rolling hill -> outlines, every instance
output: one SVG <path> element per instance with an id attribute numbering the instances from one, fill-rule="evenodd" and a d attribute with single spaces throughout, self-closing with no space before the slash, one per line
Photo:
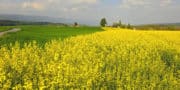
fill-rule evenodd
<path id="1" fill-rule="evenodd" d="M 71 23 L 69 22 L 70 20 L 63 18 L 56 18 L 45 16 L 37 16 L 23 15 L 11 15 L 1 14 L 0 16 L 0 20 L 5 20 L 18 21 L 33 22 L 45 22 L 60 23 Z"/>

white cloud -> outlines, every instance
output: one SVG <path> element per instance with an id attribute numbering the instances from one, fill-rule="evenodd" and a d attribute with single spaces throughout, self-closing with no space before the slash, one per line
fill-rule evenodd
<path id="1" fill-rule="evenodd" d="M 56 0 L 48 0 L 49 3 L 51 3 L 55 1 Z"/>
<path id="2" fill-rule="evenodd" d="M 65 4 L 94 4 L 98 2 L 100 0 L 33 0 L 33 1 L 49 4 L 47 3 L 52 3 Z"/>
<path id="3" fill-rule="evenodd" d="M 84 3 L 89 4 L 93 4 L 98 2 L 98 0 L 65 0 L 67 1 L 61 0 L 47 0 L 50 1 L 59 2 L 69 4 L 80 4 Z"/>
<path id="4" fill-rule="evenodd" d="M 92 4 L 97 3 L 97 0 L 69 0 L 75 3 L 87 3 Z"/>
<path id="5" fill-rule="evenodd" d="M 40 3 L 36 2 L 25 2 L 23 3 L 22 4 L 22 8 L 26 8 L 24 9 L 29 8 L 31 8 L 37 10 L 43 10 L 44 9 L 44 5 Z"/>
<path id="6" fill-rule="evenodd" d="M 37 10 L 41 10 L 48 9 L 52 7 L 57 7 L 54 9 L 63 8 L 67 8 L 62 10 L 67 11 L 77 11 L 79 10 L 81 6 L 88 5 L 96 4 L 99 0 L 65 0 L 67 1 L 61 0 L 33 0 L 31 1 L 26 1 L 22 2 L 21 6 L 22 6 L 23 9 L 29 9 L 29 8 Z"/>
<path id="7" fill-rule="evenodd" d="M 148 0 L 123 0 L 121 6 L 123 8 L 130 8 L 132 6 L 141 6 L 144 5 L 142 6 L 147 5 L 150 3 L 146 1 Z"/>
<path id="8" fill-rule="evenodd" d="M 120 7 L 123 8 L 129 8 L 133 7 L 131 8 L 136 7 L 141 7 L 144 6 L 142 7 L 156 6 L 166 6 L 170 5 L 173 1 L 174 0 L 123 0 Z"/>
<path id="9" fill-rule="evenodd" d="M 162 0 L 160 4 L 160 6 L 166 6 L 172 3 L 172 0 Z"/>

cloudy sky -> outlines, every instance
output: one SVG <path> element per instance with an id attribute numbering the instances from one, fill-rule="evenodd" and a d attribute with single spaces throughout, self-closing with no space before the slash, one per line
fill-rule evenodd
<path id="1" fill-rule="evenodd" d="M 76 19 L 80 21 L 85 21 L 87 25 L 88 24 L 98 24 L 100 19 L 105 16 L 109 23 L 110 24 L 121 19 L 122 22 L 127 23 L 136 24 L 157 23 L 176 22 L 180 22 L 180 0 L 0 0 L 0 14 L 12 14 L 29 15 L 48 16 L 53 17 L 57 17 L 71 19 Z"/>

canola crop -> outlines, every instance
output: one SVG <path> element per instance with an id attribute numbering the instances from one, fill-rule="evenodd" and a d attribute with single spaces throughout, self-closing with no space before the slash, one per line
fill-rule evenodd
<path id="1" fill-rule="evenodd" d="M 135 31 L 123 29 L 103 28 L 107 31 L 102 32 L 98 32 L 93 34 L 87 35 L 83 35 L 69 38 L 63 41 L 59 40 L 53 40 L 47 43 L 43 48 L 38 46 L 36 42 L 32 42 L 31 44 L 24 44 L 23 48 L 17 43 L 9 48 L 1 45 L 0 52 L 0 89 L 4 90 L 9 89 L 19 90 L 23 89 L 27 90 L 38 89 L 42 90 L 46 89 L 55 90 L 71 90 L 76 89 L 99 90 L 179 90 L 180 82 L 180 31 L 169 32 L 171 31 Z"/>

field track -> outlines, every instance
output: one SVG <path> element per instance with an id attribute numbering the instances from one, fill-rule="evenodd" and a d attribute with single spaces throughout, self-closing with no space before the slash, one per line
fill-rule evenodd
<path id="1" fill-rule="evenodd" d="M 11 29 L 7 31 L 0 32 L 0 37 L 4 35 L 5 34 L 12 32 L 17 32 L 21 30 L 20 28 L 14 28 L 12 29 Z"/>

